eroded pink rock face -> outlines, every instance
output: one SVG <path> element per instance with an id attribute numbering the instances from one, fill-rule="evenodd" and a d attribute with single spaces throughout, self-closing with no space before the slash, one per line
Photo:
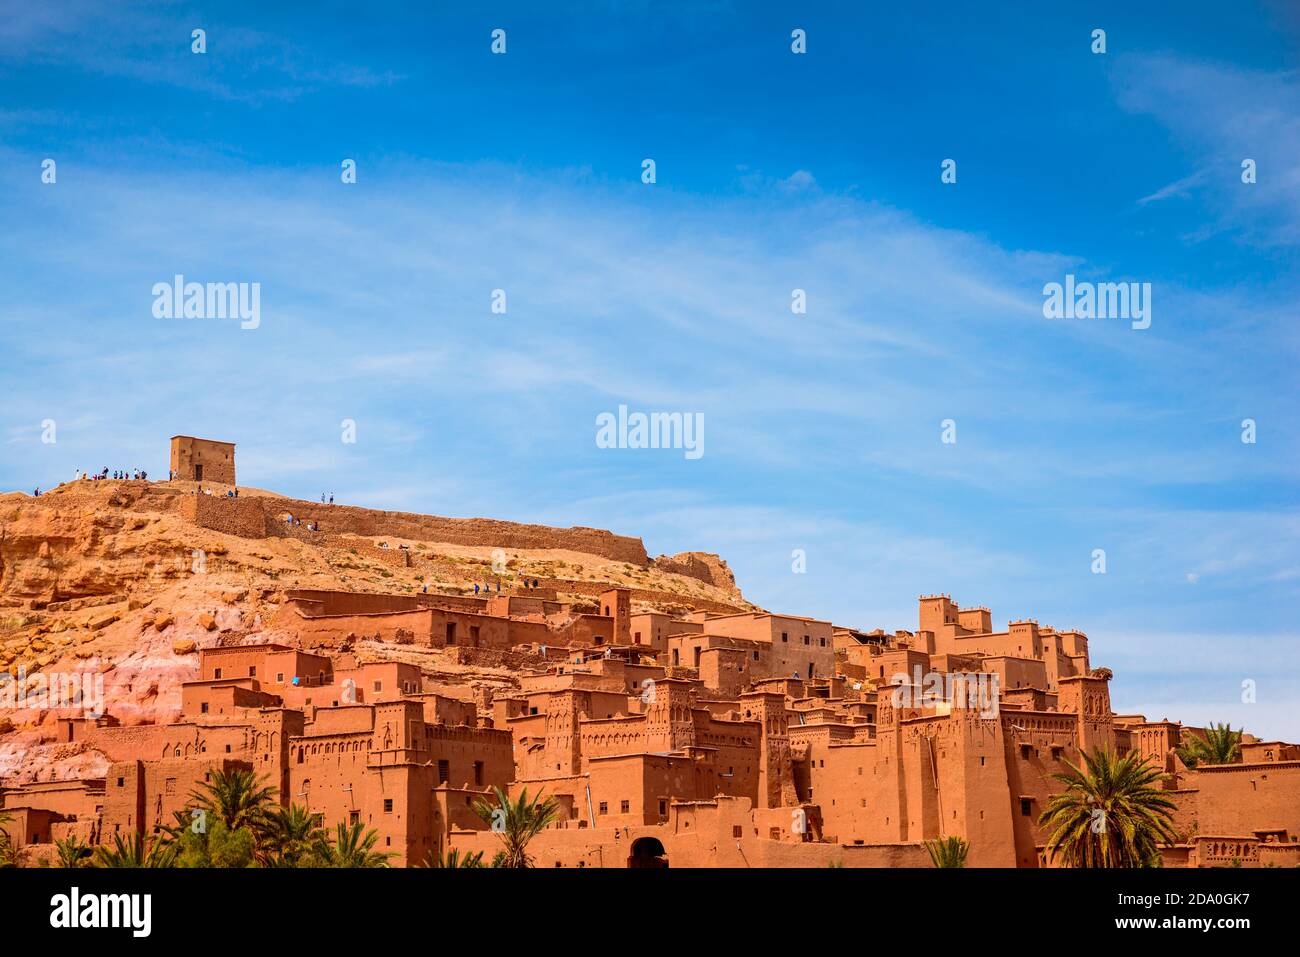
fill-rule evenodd
<path id="1" fill-rule="evenodd" d="M 13 733 L 0 739 L 0 778 L 9 786 L 38 782 L 65 781 L 104 777 L 110 763 L 106 755 L 81 743 L 60 743 L 44 741 L 41 732 L 30 732 Z"/>
<path id="2" fill-rule="evenodd" d="M 105 694 L 114 717 L 123 725 L 168 723 L 177 719 L 181 710 L 182 682 L 197 680 L 199 675 L 197 658 L 193 655 L 176 655 L 172 648 L 172 636 L 168 633 L 178 630 L 174 626 L 163 633 L 153 632 L 142 638 L 140 647 L 121 658 L 105 676 Z M 213 644 L 211 640 L 199 641 L 196 636 L 188 636 L 200 647 Z"/>

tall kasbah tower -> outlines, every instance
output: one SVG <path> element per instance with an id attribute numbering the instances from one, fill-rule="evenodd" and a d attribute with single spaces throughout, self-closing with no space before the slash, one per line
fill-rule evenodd
<path id="1" fill-rule="evenodd" d="M 612 643 L 616 645 L 631 645 L 630 618 L 631 614 L 630 593 L 627 589 L 612 589 L 601 593 L 599 602 L 601 615 L 614 618 L 613 639 Z"/>
<path id="2" fill-rule="evenodd" d="M 380 838 L 379 846 L 394 854 L 393 865 L 406 866 L 426 859 L 431 842 L 433 814 L 432 789 L 434 782 L 423 734 L 423 704 L 410 698 L 374 704 L 374 720 L 367 776 L 359 783 L 353 797 L 364 816 L 371 815 Z"/>
<path id="3" fill-rule="evenodd" d="M 759 721 L 762 728 L 760 746 L 758 796 L 756 807 L 763 808 L 789 807 L 798 803 L 794 785 L 787 716 L 784 695 L 771 692 L 758 691 L 740 694 L 747 718 Z"/>
<path id="4" fill-rule="evenodd" d="M 653 687 L 653 697 L 647 710 L 645 739 L 647 752 L 668 752 L 692 748 L 696 744 L 691 683 L 681 679 L 665 678 L 656 682 Z"/>
<path id="5" fill-rule="evenodd" d="M 1096 669 L 1087 675 L 1061 678 L 1058 683 L 1058 711 L 1078 715 L 1078 745 L 1082 751 L 1099 746 L 1110 748 L 1114 747 L 1114 729 L 1109 694 L 1110 671 L 1106 669 Z"/>
<path id="6" fill-rule="evenodd" d="M 423 707 L 420 702 L 408 699 L 400 699 L 374 705 L 374 722 L 372 733 L 370 764 L 399 764 L 427 760 L 421 733 L 423 724 Z"/>
<path id="7" fill-rule="evenodd" d="M 1008 777 L 1001 722 L 995 711 L 987 715 L 977 707 L 955 708 L 947 719 L 941 722 L 932 741 L 936 771 L 935 798 L 938 834 L 924 833 L 921 838 L 954 835 L 964 838 L 970 845 L 969 865 L 979 867 L 1013 867 L 1017 864 L 1011 805 L 1007 798 Z"/>
<path id="8" fill-rule="evenodd" d="M 588 693 L 569 688 L 553 692 L 547 698 L 545 728 L 546 738 L 544 772 L 558 776 L 571 776 L 581 773 L 580 719 L 590 711 L 590 697 Z"/>
<path id="9" fill-rule="evenodd" d="M 928 595 L 919 597 L 919 630 L 930 631 L 937 637 L 951 637 L 954 631 L 954 627 L 959 625 L 958 610 L 948 595 Z"/>
<path id="10" fill-rule="evenodd" d="M 900 721 L 901 716 L 894 699 L 895 687 L 883 687 L 878 691 L 876 745 L 878 766 L 883 779 L 879 791 L 879 800 L 885 821 L 882 842 L 909 841 L 908 814 L 908 786 Z"/>
<path id="11" fill-rule="evenodd" d="M 301 711 L 280 708 L 261 710 L 256 717 L 253 741 L 253 752 L 254 770 L 262 784 L 277 788 L 279 803 L 287 807 L 290 802 L 290 738 L 303 736 L 304 728 L 304 717 Z"/>

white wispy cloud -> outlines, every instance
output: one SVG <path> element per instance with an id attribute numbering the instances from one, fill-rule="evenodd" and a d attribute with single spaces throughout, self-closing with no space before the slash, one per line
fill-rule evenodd
<path id="1" fill-rule="evenodd" d="M 165 437 L 182 431 L 237 440 L 242 482 L 315 499 L 323 489 L 372 506 L 603 527 L 646 536 L 652 551 L 709 550 L 725 554 L 755 601 L 863 626 L 913 627 L 915 594 L 939 590 L 1016 615 L 1090 627 L 1106 650 L 1106 629 L 1168 627 L 1139 614 L 1157 604 L 1182 621 L 1219 616 L 1212 604 L 1264 584 L 1275 601 L 1288 589 L 1300 532 L 1287 509 L 1243 502 L 1240 515 L 1169 503 L 1170 488 L 1295 480 L 1297 463 L 1281 423 L 1290 413 L 1290 394 L 1261 384 L 1288 367 L 1285 348 L 1259 355 L 1259 340 L 1289 342 L 1281 290 L 1255 287 L 1203 290 L 1160 283 L 1156 324 L 1144 334 L 1120 324 L 1047 322 L 1041 315 L 1041 285 L 1084 263 L 1068 251 L 1004 249 L 989 238 L 937 227 L 881 204 L 773 184 L 722 199 L 631 189 L 583 175 L 409 162 L 367 165 L 357 187 L 340 185 L 336 171 L 83 169 L 42 193 L 40 185 L 0 196 L 0 216 L 26 227 L 0 236 L 10 280 L 0 318 L 5 435 L 27 437 L 46 416 L 65 422 L 59 445 L 0 460 L 0 484 L 27 488 L 105 464 L 165 472 Z M 706 414 L 706 455 L 699 463 L 595 450 L 593 417 L 620 404 Z M 197 281 L 259 281 L 263 325 L 249 332 L 212 320 L 155 320 L 150 287 L 178 273 Z M 1269 442 L 1245 447 L 1236 422 L 1253 414 Z M 1087 573 L 1091 549 L 1106 547 L 1112 570 L 1103 579 Z M 808 549 L 808 575 L 790 573 L 791 549 Z M 957 445 L 939 443 L 941 419 L 957 419 Z M 0 171 L 12 174 L 30 158 L 0 151 Z M 808 291 L 808 314 L 790 312 L 791 289 Z M 342 419 L 358 422 L 357 445 L 340 443 Z M 508 291 L 507 315 L 489 311 L 494 288 Z M 1151 654 L 1173 654 L 1178 645 L 1160 638 Z"/>
<path id="2" fill-rule="evenodd" d="M 1128 110 L 1153 116 L 1181 142 L 1188 154 L 1188 170 L 1171 170 L 1174 179 L 1137 201 L 1146 204 L 1195 193 L 1204 197 L 1215 212 L 1214 231 L 1230 231 L 1248 242 L 1264 246 L 1295 245 L 1300 241 L 1300 165 L 1294 161 L 1300 150 L 1300 73 L 1294 70 L 1267 71 L 1230 64 L 1194 60 L 1172 54 L 1128 54 L 1120 57 L 1116 83 L 1119 103 Z M 1257 165 L 1257 182 L 1251 186 L 1242 182 L 1242 161 L 1252 159 Z"/>

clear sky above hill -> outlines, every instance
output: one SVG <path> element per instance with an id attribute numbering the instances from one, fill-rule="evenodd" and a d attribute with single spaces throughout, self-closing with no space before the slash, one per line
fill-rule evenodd
<path id="1" fill-rule="evenodd" d="M 906 4 L 607 3 L 371 4 L 0 4 L 0 488 L 31 491 L 107 465 L 166 476 L 168 437 L 180 432 L 237 442 L 241 482 L 290 494 L 395 509 L 603 527 L 644 537 L 652 553 L 696 549 L 723 553 L 751 600 L 864 628 L 916 627 L 915 596 L 934 591 L 993 608 L 995 624 L 1024 616 L 1090 633 L 1095 664 L 1113 667 L 1115 708 L 1200 723 L 1225 719 L 1266 736 L 1300 739 L 1300 511 L 1296 427 L 1300 210 L 1300 17 L 1294 4 L 1181 2 L 1136 5 L 941 4 L 921 18 Z M 1151 283 L 1151 328 L 1116 319 L 1044 319 L 1043 287 L 1073 274 L 1079 281 Z M 155 318 L 153 287 L 179 274 L 192 281 L 260 283 L 260 323 Z M 597 447 L 595 417 L 619 409 L 703 414 L 705 453 Z M 791 52 L 793 29 L 806 30 L 807 53 Z M 343 160 L 356 161 L 357 183 L 340 182 Z M 956 160 L 957 182 L 940 182 L 943 160 Z M 791 312 L 793 289 L 806 290 L 807 312 Z M 206 30 L 206 53 L 192 53 L 192 30 Z M 1254 159 L 1258 181 L 1242 183 L 1242 160 Z M 1242 420 L 1255 420 L 1257 442 L 1242 443 Z M 507 31 L 504 56 L 490 50 L 496 28 Z M 491 311 L 494 289 L 506 291 L 506 313 Z M 1244 680 L 1257 682 L 1256 703 L 1242 703 Z M 1091 52 L 1096 28 L 1106 30 L 1106 53 Z"/>

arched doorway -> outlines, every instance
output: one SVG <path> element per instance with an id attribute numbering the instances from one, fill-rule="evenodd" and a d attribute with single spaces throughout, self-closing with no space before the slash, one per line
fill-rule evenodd
<path id="1" fill-rule="evenodd" d="M 631 852 L 627 862 L 627 868 L 668 868 L 669 864 L 665 849 L 658 839 L 651 837 L 646 837 L 636 840 L 632 845 Z"/>

